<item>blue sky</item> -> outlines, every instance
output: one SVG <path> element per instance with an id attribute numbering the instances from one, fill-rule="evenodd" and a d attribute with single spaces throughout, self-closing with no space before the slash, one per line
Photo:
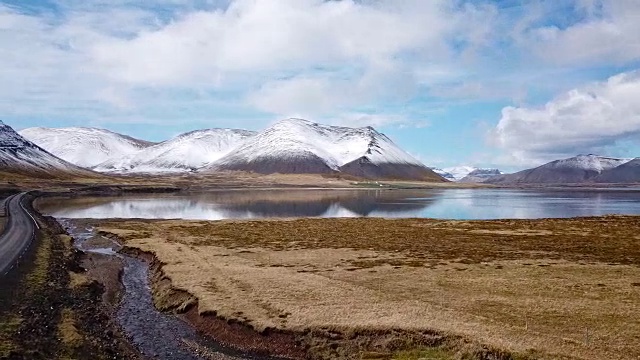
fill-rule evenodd
<path id="1" fill-rule="evenodd" d="M 0 118 L 17 129 L 33 127 L 97 126 L 156 142 L 190 130 L 215 127 L 262 129 L 281 118 L 300 117 L 324 123 L 349 126 L 375 126 L 430 166 L 444 167 L 464 164 L 514 170 L 581 153 L 631 157 L 640 156 L 637 136 L 640 132 L 640 77 L 636 71 L 640 63 L 640 2 L 633 0 L 482 1 L 478 0 L 342 0 L 160 0 L 152 2 L 125 0 L 0 0 Z"/>

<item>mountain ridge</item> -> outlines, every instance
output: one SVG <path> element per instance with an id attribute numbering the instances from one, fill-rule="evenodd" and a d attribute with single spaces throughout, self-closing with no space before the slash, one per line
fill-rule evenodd
<path id="1" fill-rule="evenodd" d="M 593 179 L 593 182 L 598 183 L 640 183 L 640 158 L 635 158 L 614 168 L 604 171 Z"/>
<path id="2" fill-rule="evenodd" d="M 35 176 L 39 177 L 44 176 L 63 177 L 75 175 L 84 176 L 94 176 L 98 174 L 72 164 L 51 154 L 41 147 L 25 138 L 17 132 L 11 127 L 0 121 L 0 170 Z"/>
<path id="3" fill-rule="evenodd" d="M 493 168 L 477 168 L 458 181 L 460 183 L 480 183 L 485 181 L 493 177 L 503 175 L 503 174 L 499 169 Z"/>
<path id="4" fill-rule="evenodd" d="M 484 183 L 509 185 L 514 184 L 573 184 L 586 183 L 600 175 L 602 173 L 617 167 L 629 161 L 629 159 L 614 158 L 589 154 L 553 161 L 534 168 L 524 170 L 513 174 L 501 175 L 493 177 L 485 181 Z"/>
<path id="5" fill-rule="evenodd" d="M 100 172 L 141 174 L 196 172 L 205 174 L 217 171 L 242 171 L 266 174 L 276 173 L 291 174 L 341 174 L 371 179 L 386 179 L 436 181 L 447 181 L 427 167 L 414 157 L 398 147 L 389 137 L 370 126 L 357 128 L 325 125 L 303 119 L 289 118 L 277 122 L 260 132 L 235 129 L 208 129 L 191 131 L 159 143 L 152 143 L 115 133 L 108 130 L 78 127 L 57 129 L 39 128 L 24 129 L 23 133 L 43 145 L 49 152 L 72 161 L 81 166 Z"/>
<path id="6" fill-rule="evenodd" d="M 354 128 L 324 125 L 302 119 L 290 118 L 278 122 L 253 137 L 229 154 L 207 168 L 203 171 L 249 171 L 259 173 L 295 173 L 344 174 L 368 178 L 385 178 L 393 176 L 405 179 L 429 179 L 439 181 L 446 181 L 410 155 L 399 148 L 385 135 L 370 127 Z"/>
<path id="7" fill-rule="evenodd" d="M 181 134 L 173 138 L 148 147 L 122 158 L 110 160 L 97 165 L 94 169 L 101 172 L 131 172 L 154 173 L 195 171 L 212 163 L 230 152 L 247 138 L 255 135 L 257 133 L 246 130 L 213 128 L 209 129 L 196 130 Z"/>
<path id="8" fill-rule="evenodd" d="M 142 149 L 155 144 L 105 129 L 85 127 L 52 128 L 34 127 L 21 130 L 19 134 L 54 155 L 77 166 L 91 168 L 105 161 L 130 155 Z"/>

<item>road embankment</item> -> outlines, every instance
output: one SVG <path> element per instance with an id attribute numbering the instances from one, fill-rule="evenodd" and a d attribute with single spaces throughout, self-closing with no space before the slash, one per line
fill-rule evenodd
<path id="1" fill-rule="evenodd" d="M 33 216 L 40 228 L 35 227 L 35 236 L 27 250 L 20 258 L 18 266 L 0 279 L 0 359 L 109 359 L 124 358 L 137 359 L 137 355 L 120 335 L 102 304 L 103 286 L 97 282 L 81 281 L 72 281 L 84 277 L 84 272 L 79 263 L 80 255 L 74 249 L 70 239 L 55 219 L 41 216 L 31 208 L 32 196 L 25 196 L 18 206 Z"/>

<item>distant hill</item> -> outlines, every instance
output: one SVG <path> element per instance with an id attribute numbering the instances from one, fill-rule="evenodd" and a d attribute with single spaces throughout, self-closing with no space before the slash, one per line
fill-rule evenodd
<path id="1" fill-rule="evenodd" d="M 430 167 L 431 170 L 445 179 L 451 181 L 456 181 L 455 177 L 450 173 L 442 169 L 434 167 Z"/>
<path id="2" fill-rule="evenodd" d="M 580 155 L 571 158 L 554 161 L 535 168 L 529 169 L 512 174 L 502 175 L 489 178 L 485 183 L 510 185 L 515 184 L 576 184 L 588 182 L 594 179 L 602 173 L 619 166 L 629 161 L 628 159 L 605 157 L 591 154 L 589 155 Z"/>
<path id="3" fill-rule="evenodd" d="M 479 169 L 478 167 L 464 165 L 460 165 L 462 166 L 459 166 L 444 168 L 443 171 L 449 174 L 450 174 L 453 179 L 452 181 L 458 181 L 462 179 L 468 175 L 472 172 Z"/>
<path id="4" fill-rule="evenodd" d="M 475 183 L 482 182 L 493 176 L 500 175 L 503 173 L 497 169 L 480 168 L 471 166 L 457 166 L 443 169 L 435 168 L 430 168 L 435 172 L 449 181 L 453 181 L 465 183 Z"/>
<path id="5" fill-rule="evenodd" d="M 498 169 L 476 169 L 471 172 L 466 176 L 459 180 L 458 182 L 463 183 L 480 183 L 492 178 L 496 176 L 502 175 L 502 172 Z"/>
<path id="6" fill-rule="evenodd" d="M 593 182 L 600 183 L 640 183 L 640 158 L 636 158 L 630 161 L 611 169 L 604 171 L 593 179 Z"/>

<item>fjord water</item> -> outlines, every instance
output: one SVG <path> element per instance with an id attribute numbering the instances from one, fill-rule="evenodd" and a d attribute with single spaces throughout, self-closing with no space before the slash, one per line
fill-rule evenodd
<path id="1" fill-rule="evenodd" d="M 44 199 L 37 204 L 43 213 L 59 218 L 127 218 L 204 220 L 309 217 L 378 217 L 401 218 L 482 219 L 516 218 L 521 219 L 593 216 L 612 214 L 640 215 L 640 188 L 597 189 L 577 188 L 562 189 L 526 190 L 502 189 L 448 189 L 400 190 L 245 190 L 153 195 L 140 195 L 59 199 Z"/>

